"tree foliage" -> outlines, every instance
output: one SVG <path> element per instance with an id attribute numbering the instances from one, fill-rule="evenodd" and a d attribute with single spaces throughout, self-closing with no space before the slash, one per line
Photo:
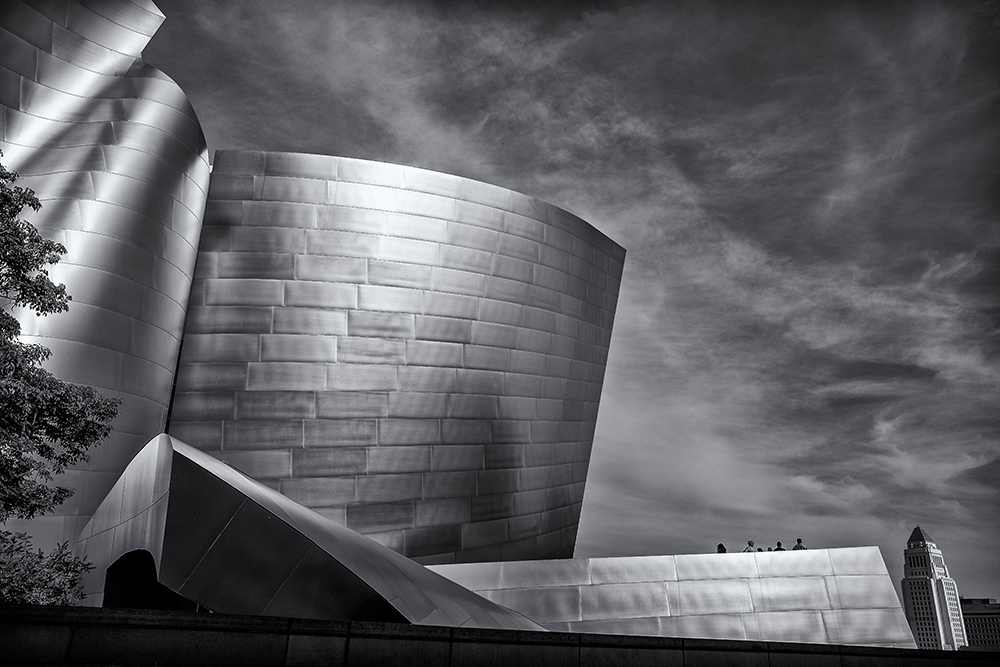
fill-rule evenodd
<path id="1" fill-rule="evenodd" d="M 33 550 L 27 534 L 1 530 L 0 535 L 0 603 L 11 604 L 67 605 L 77 603 L 84 597 L 81 575 L 93 568 L 87 561 L 75 556 L 66 543 L 61 544 L 48 553 Z"/>
<path id="2" fill-rule="evenodd" d="M 0 165 L 0 524 L 12 518 L 29 519 L 50 511 L 73 494 L 71 489 L 49 484 L 69 466 L 88 459 L 88 450 L 109 435 L 120 401 L 104 397 L 94 389 L 61 381 L 40 366 L 52 354 L 45 346 L 20 342 L 20 324 L 10 311 L 14 308 L 25 308 L 41 316 L 67 311 L 70 299 L 64 287 L 51 282 L 46 266 L 56 263 L 67 250 L 60 244 L 42 237 L 30 223 L 18 217 L 26 206 L 37 211 L 41 204 L 32 190 L 12 185 L 18 175 Z M 0 569 L 3 573 L 0 600 L 28 602 L 79 599 L 79 574 L 88 568 L 84 562 L 73 557 L 66 544 L 47 555 L 30 551 L 27 535 L 0 530 Z M 64 598 L 52 591 L 61 587 L 70 598 Z"/>

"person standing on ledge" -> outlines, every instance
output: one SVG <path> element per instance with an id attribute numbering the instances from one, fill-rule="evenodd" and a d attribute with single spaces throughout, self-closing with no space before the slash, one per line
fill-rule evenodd
<path id="1" fill-rule="evenodd" d="M 774 551 L 784 551 L 786 550 L 782 545 L 781 541 L 777 541 Z"/>
<path id="2" fill-rule="evenodd" d="M 743 551 L 744 553 L 749 552 L 753 552 L 755 551 L 754 546 L 754 542 L 753 540 L 749 540 L 747 544 L 747 546 Z"/>
<path id="3" fill-rule="evenodd" d="M 725 553 L 728 551 L 723 543 L 719 543 L 717 546 L 717 553 Z"/>
<path id="4" fill-rule="evenodd" d="M 801 538 L 797 538 L 797 542 L 796 543 L 792 548 L 792 550 L 804 550 L 808 548 L 803 545 Z"/>

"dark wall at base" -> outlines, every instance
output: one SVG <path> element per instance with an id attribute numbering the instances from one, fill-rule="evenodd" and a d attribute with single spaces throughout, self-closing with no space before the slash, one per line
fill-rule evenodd
<path id="1" fill-rule="evenodd" d="M 394 666 L 537 665 L 568 667 L 631 665 L 784 667 L 794 665 L 908 667 L 996 665 L 1000 660 L 999 653 L 930 651 L 822 645 L 486 630 L 355 622 L 350 623 L 267 617 L 62 607 L 0 606 L 0 640 L 6 664 L 97 664 L 280 665 Z"/>

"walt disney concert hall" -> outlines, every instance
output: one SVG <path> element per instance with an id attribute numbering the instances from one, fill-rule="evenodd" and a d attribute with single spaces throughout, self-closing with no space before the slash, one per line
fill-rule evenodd
<path id="1" fill-rule="evenodd" d="M 76 492 L 55 514 L 7 526 L 31 533 L 40 547 L 67 540 L 96 566 L 86 579 L 88 605 L 436 626 L 794 642 L 910 648 L 915 646 L 881 556 L 873 547 L 792 552 L 573 559 L 574 548 L 626 251 L 591 225 L 559 207 L 499 186 L 408 166 L 321 155 L 218 150 L 211 159 L 196 114 L 178 84 L 142 59 L 142 50 L 165 18 L 150 0 L 10 0 L 0 10 L 0 146 L 4 161 L 44 203 L 28 220 L 70 251 L 50 273 L 74 298 L 68 313 L 42 318 L 18 311 L 23 339 L 52 349 L 47 367 L 58 376 L 124 400 L 112 434 L 84 464 L 59 480 Z"/>

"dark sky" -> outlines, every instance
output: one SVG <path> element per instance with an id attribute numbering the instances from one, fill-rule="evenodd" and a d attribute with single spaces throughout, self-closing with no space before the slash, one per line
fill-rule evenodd
<path id="1" fill-rule="evenodd" d="M 900 579 L 906 537 L 918 522 L 937 540 L 964 596 L 1000 596 L 1000 116 L 1000 9 L 997 2 L 645 3 L 582 4 L 424 2 L 194 2 L 156 0 L 167 19 L 144 56 L 185 88 L 201 120 L 211 149 L 250 148 L 344 155 L 420 166 L 487 181 L 548 200 L 583 217 L 629 249 L 576 552 L 578 556 L 710 552 L 720 540 L 732 548 L 801 538 L 813 548 L 878 544 L 894 579 Z"/>

